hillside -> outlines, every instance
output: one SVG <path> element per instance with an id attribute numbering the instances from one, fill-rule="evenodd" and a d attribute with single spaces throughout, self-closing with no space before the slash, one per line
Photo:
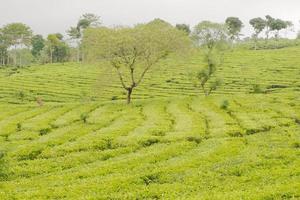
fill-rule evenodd
<path id="1" fill-rule="evenodd" d="M 278 50 L 251 51 L 237 50 L 226 55 L 224 66 L 217 72 L 223 80 L 223 86 L 212 96 L 205 98 L 199 89 L 194 87 L 190 77 L 190 73 L 194 73 L 202 66 L 201 58 L 195 55 L 186 59 L 170 58 L 160 63 L 147 75 L 145 80 L 133 95 L 133 105 L 125 105 L 123 92 L 118 80 L 113 71 L 100 64 L 94 65 L 81 65 L 69 63 L 63 65 L 35 66 L 20 69 L 0 68 L 0 151 L 4 152 L 5 169 L 2 174 L 0 169 L 0 199 L 300 199 L 300 57 L 300 48 L 287 48 Z M 252 94 L 253 84 L 258 84 L 267 91 L 263 94 Z M 44 103 L 43 107 L 37 105 L 36 97 L 40 97 Z M 225 99 L 230 104 L 224 106 Z"/>
<path id="2" fill-rule="evenodd" d="M 21 103 L 18 99 L 18 93 L 23 92 L 25 103 L 29 101 L 34 101 L 37 96 L 41 97 L 45 102 L 62 102 L 67 103 L 72 102 L 96 100 L 111 100 L 113 96 L 123 100 L 125 97 L 118 78 L 114 70 L 104 66 L 101 64 L 80 66 L 76 64 L 55 64 L 48 66 L 38 66 L 22 69 L 16 69 L 12 70 L 11 68 L 0 69 L 0 102 Z M 299 69 L 300 63 L 300 48 L 285 48 L 287 49 L 256 51 L 234 51 L 227 54 L 224 60 L 224 66 L 220 68 L 218 73 L 219 77 L 223 79 L 223 86 L 217 92 L 217 94 L 243 94 L 251 92 L 252 84 L 259 84 L 264 87 L 269 88 L 268 91 L 277 92 L 300 91 L 300 73 Z M 190 74 L 198 71 L 202 66 L 202 57 L 197 55 L 184 58 L 171 58 L 160 63 L 146 75 L 145 80 L 141 86 L 137 88 L 133 95 L 133 99 L 142 99 L 187 96 L 199 96 L 199 89 L 195 88 L 191 80 Z"/>

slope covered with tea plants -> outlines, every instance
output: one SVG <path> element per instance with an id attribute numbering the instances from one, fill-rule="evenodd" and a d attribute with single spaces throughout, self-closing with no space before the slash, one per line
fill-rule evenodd
<path id="1" fill-rule="evenodd" d="M 223 80 L 223 85 L 211 97 L 204 97 L 199 88 L 195 87 L 190 77 L 202 67 L 202 59 L 196 55 L 185 59 L 170 58 L 160 63 L 147 75 L 145 80 L 133 95 L 133 105 L 126 105 L 123 99 L 124 95 L 118 79 L 113 70 L 107 69 L 103 64 L 91 65 L 80 65 L 68 63 L 63 65 L 35 66 L 17 69 L 5 68 L 0 70 L 0 199 L 300 199 L 300 65 L 300 48 L 287 48 L 279 50 L 252 51 L 236 50 L 226 55 L 225 62 L 217 73 Z M 261 91 L 253 91 L 253 85 L 258 85 Z M 36 98 L 40 98 L 43 103 L 38 105 Z"/>

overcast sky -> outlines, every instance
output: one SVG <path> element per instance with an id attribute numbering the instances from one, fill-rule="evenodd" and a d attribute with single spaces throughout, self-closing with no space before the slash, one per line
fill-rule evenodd
<path id="1" fill-rule="evenodd" d="M 0 26 L 13 22 L 22 22 L 28 24 L 37 33 L 45 34 L 59 32 L 64 33 L 71 25 L 75 25 L 80 15 L 84 13 L 94 13 L 100 16 L 104 25 L 130 25 L 142 22 L 146 22 L 156 18 L 161 18 L 173 24 L 180 23 L 187 23 L 193 26 L 197 23 L 203 20 L 209 20 L 218 22 L 222 22 L 229 16 L 237 16 L 241 18 L 246 25 L 243 33 L 249 32 L 248 20 L 254 17 L 264 16 L 268 14 L 274 17 L 292 21 L 295 25 L 295 30 L 299 30 L 300 10 L 300 0 L 0 0 Z"/>

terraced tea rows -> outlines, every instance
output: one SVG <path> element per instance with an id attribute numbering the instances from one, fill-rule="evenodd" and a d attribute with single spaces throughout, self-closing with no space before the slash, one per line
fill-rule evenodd
<path id="1" fill-rule="evenodd" d="M 200 98 L 185 98 L 170 100 L 145 101 L 132 106 L 126 106 L 120 103 L 110 104 L 91 103 L 87 104 L 48 105 L 43 107 L 19 106 L 17 111 L 12 105 L 1 107 L 1 149 L 6 149 L 9 169 L 7 181 L 1 183 L 0 199 L 64 199 L 92 199 L 97 196 L 101 199 L 160 199 L 183 199 L 187 198 L 202 199 L 220 199 L 229 198 L 233 199 L 281 198 L 287 195 L 300 199 L 299 169 L 300 107 L 299 95 L 288 95 L 284 96 L 274 95 L 226 96 L 231 105 L 225 109 L 220 109 L 220 103 L 224 97 L 217 96 L 206 99 Z M 86 124 L 80 116 L 84 112 L 87 116 Z M 253 190 L 259 190 L 259 193 L 253 194 Z M 46 133 L 41 132 L 48 129 Z"/>
<path id="2" fill-rule="evenodd" d="M 22 103 L 30 101 L 36 101 L 36 98 L 40 98 L 46 102 L 68 102 L 89 101 L 119 99 L 125 99 L 124 91 L 114 70 L 109 68 L 106 64 L 101 64 L 86 66 L 80 66 L 76 64 L 66 64 L 64 65 L 38 66 L 20 70 L 0 69 L 0 102 Z M 219 69 L 218 76 L 223 79 L 223 86 L 216 92 L 219 94 L 236 94 L 251 93 L 253 84 L 258 84 L 267 89 L 268 92 L 296 91 L 300 91 L 299 71 L 300 61 L 297 56 L 300 55 L 300 48 L 289 48 L 285 49 L 268 51 L 236 51 L 230 52 L 226 55 L 224 66 Z M 160 63 L 147 74 L 144 81 L 141 86 L 136 89 L 133 94 L 134 99 L 165 98 L 181 96 L 197 96 L 201 93 L 200 89 L 194 86 L 191 76 L 204 66 L 201 60 L 201 56 L 197 54 L 184 59 L 180 58 L 171 58 Z"/>
<path id="3" fill-rule="evenodd" d="M 0 199 L 159 199 L 300 199 L 300 75 L 299 47 L 270 51 L 232 51 L 226 56 L 225 63 L 218 73 L 224 83 L 215 95 L 204 98 L 198 88 L 194 87 L 190 75 L 198 70 L 202 64 L 201 59 L 195 55 L 184 60 L 177 58 L 171 58 L 160 63 L 145 77 L 145 81 L 134 93 L 134 104 L 125 106 L 124 101 L 119 101 L 124 95 L 117 78 L 112 70 L 105 68 L 103 64 L 95 65 L 78 65 L 69 63 L 64 65 L 36 66 L 20 69 L 0 68 Z M 265 94 L 251 94 L 252 84 L 258 84 L 267 90 Z M 40 98 L 41 102 L 35 99 Z"/>

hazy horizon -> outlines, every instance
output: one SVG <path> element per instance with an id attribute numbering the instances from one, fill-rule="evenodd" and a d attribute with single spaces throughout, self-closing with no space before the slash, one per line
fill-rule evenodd
<path id="1" fill-rule="evenodd" d="M 300 12 L 297 10 L 300 6 L 300 1 L 294 0 L 281 1 L 279 0 L 254 0 L 250 1 L 230 0 L 212 0 L 208 1 L 190 0 L 129 0 L 125 1 L 117 0 L 54 0 L 26 0 L 22 1 L 18 0 L 2 0 L 0 11 L 0 26 L 14 22 L 21 22 L 30 26 L 33 30 L 35 34 L 41 34 L 45 35 L 58 32 L 65 34 L 68 28 L 76 24 L 79 17 L 85 13 L 93 13 L 99 15 L 103 24 L 108 26 L 119 25 L 131 25 L 149 21 L 155 18 L 161 18 L 173 24 L 180 23 L 186 23 L 192 26 L 203 20 L 222 22 L 229 16 L 235 16 L 240 18 L 243 22 L 245 26 L 243 32 L 244 34 L 249 35 L 250 31 L 249 20 L 255 17 L 263 17 L 268 14 L 274 17 L 292 21 L 295 24 L 294 33 L 288 33 L 292 38 L 299 29 Z"/>

